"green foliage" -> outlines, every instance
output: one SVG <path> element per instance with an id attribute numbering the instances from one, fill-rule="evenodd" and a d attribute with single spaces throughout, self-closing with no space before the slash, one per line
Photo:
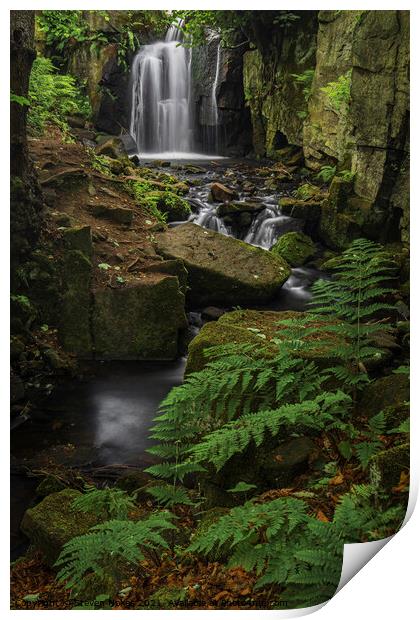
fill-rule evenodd
<path id="1" fill-rule="evenodd" d="M 106 176 L 114 176 L 110 168 L 110 163 L 107 156 L 101 155 L 96 154 L 93 148 L 89 150 L 91 160 L 91 164 L 93 168 L 102 174 Z"/>
<path id="2" fill-rule="evenodd" d="M 190 498 L 187 492 L 184 488 L 168 484 L 162 484 L 164 485 L 154 486 L 147 489 L 147 493 L 154 497 L 157 502 L 162 505 L 169 508 L 179 504 L 186 505 L 194 505 L 194 502 Z"/>
<path id="3" fill-rule="evenodd" d="M 53 11 L 43 10 L 37 16 L 38 27 L 45 33 L 45 40 L 47 45 L 53 47 L 58 51 L 62 51 L 69 42 L 71 40 L 82 42 L 88 39 L 88 25 L 86 21 L 83 17 L 83 12 L 79 10 L 70 11 L 66 10 L 59 10 Z"/>
<path id="4" fill-rule="evenodd" d="M 59 570 L 57 577 L 58 581 L 66 583 L 66 587 L 72 588 L 74 595 L 83 590 L 84 584 L 84 578 L 92 574 L 100 578 L 109 578 L 114 582 L 116 590 L 124 576 L 124 569 L 127 565 L 133 567 L 146 558 L 156 561 L 156 550 L 169 547 L 162 535 L 165 531 L 176 528 L 172 522 L 173 514 L 163 511 L 150 515 L 145 519 L 135 522 L 124 520 L 111 520 L 91 528 L 90 532 L 82 536 L 75 537 L 65 545 L 55 565 Z"/>
<path id="5" fill-rule="evenodd" d="M 306 69 L 303 73 L 299 74 L 291 74 L 291 76 L 298 85 L 302 87 L 302 92 L 307 103 L 310 97 L 313 80 L 315 72 L 314 69 Z"/>
<path id="6" fill-rule="evenodd" d="M 219 32 L 225 45 L 237 45 L 237 35 L 246 36 L 245 43 L 259 44 L 260 42 L 256 34 L 259 28 L 276 30 L 281 29 L 287 29 L 290 25 L 300 18 L 296 13 L 284 10 L 259 12 L 251 10 L 178 10 L 172 12 L 172 17 L 186 20 L 183 29 L 186 36 L 184 44 L 193 46 L 206 44 L 206 37 L 209 29 Z"/>
<path id="7" fill-rule="evenodd" d="M 21 106 L 28 106 L 30 105 L 30 101 L 25 97 L 24 96 L 20 96 L 12 92 L 10 92 L 10 101 L 11 103 L 15 103 Z"/>
<path id="8" fill-rule="evenodd" d="M 58 74 L 50 59 L 40 56 L 33 63 L 30 79 L 28 98 L 30 102 L 30 107 L 28 117 L 28 128 L 30 133 L 34 135 L 42 135 L 45 130 L 46 123 L 52 123 L 64 131 L 68 131 L 68 126 L 65 119 L 66 115 L 77 114 L 89 118 L 91 111 L 87 98 L 83 96 L 76 83 L 75 78 L 69 75 L 62 75 Z"/>
<path id="9" fill-rule="evenodd" d="M 309 183 L 305 183 L 301 185 L 293 192 L 293 193 L 296 198 L 300 200 L 306 200 L 308 199 L 319 192 L 319 188 Z"/>
<path id="10" fill-rule="evenodd" d="M 336 173 L 336 166 L 332 166 L 324 165 L 326 166 L 322 166 L 320 170 L 315 177 L 317 179 L 321 180 L 325 183 L 329 183 L 334 177 Z"/>
<path id="11" fill-rule="evenodd" d="M 327 95 L 328 100 L 331 106 L 332 110 L 340 115 L 346 113 L 349 106 L 351 95 L 351 87 L 352 71 L 350 70 L 339 77 L 337 81 L 328 83 L 327 86 L 321 88 L 320 90 Z"/>
<path id="12" fill-rule="evenodd" d="M 145 194 L 153 189 L 153 186 L 146 181 L 136 181 L 130 180 L 125 185 L 127 192 L 137 201 L 140 206 L 142 206 L 149 215 L 153 217 L 159 222 L 166 223 L 167 219 L 167 214 L 160 211 L 157 205 L 157 201 L 146 199 Z"/>
<path id="13" fill-rule="evenodd" d="M 354 178 L 356 173 L 353 172 L 349 170 L 343 170 L 339 172 L 338 176 L 339 176 L 344 180 L 348 182 L 352 181 Z"/>
<path id="14" fill-rule="evenodd" d="M 365 239 L 359 239 L 354 241 L 336 262 L 334 269 L 335 277 L 330 280 L 319 280 L 312 286 L 313 298 L 311 303 L 312 309 L 312 320 L 318 331 L 318 344 L 328 350 L 329 355 L 340 363 L 324 372 L 335 377 L 345 386 L 355 387 L 369 381 L 365 365 L 368 360 L 381 357 L 381 350 L 375 343 L 375 337 L 388 331 L 390 326 L 374 319 L 382 313 L 393 310 L 394 306 L 385 300 L 396 291 L 389 284 L 396 272 L 396 265 L 389 254 L 381 249 L 379 245 Z M 319 325 L 319 319 L 332 315 L 336 320 Z M 302 343 L 310 347 L 312 343 L 307 339 L 311 331 L 307 331 Z"/>
<path id="15" fill-rule="evenodd" d="M 119 520 L 126 519 L 130 511 L 136 507 L 132 498 L 124 491 L 115 488 L 99 489 L 93 486 L 87 486 L 85 494 L 73 501 L 72 506 L 75 510 L 92 513 L 99 517 L 100 519 L 105 520 L 115 519 Z"/>

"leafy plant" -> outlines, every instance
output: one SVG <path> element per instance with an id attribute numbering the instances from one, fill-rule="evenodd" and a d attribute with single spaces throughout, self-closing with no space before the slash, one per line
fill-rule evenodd
<path id="1" fill-rule="evenodd" d="M 133 567 L 146 558 L 156 564 L 159 560 L 157 550 L 169 548 L 163 536 L 164 531 L 176 529 L 172 521 L 174 517 L 170 512 L 161 511 L 150 515 L 145 519 L 136 522 L 124 520 L 111 520 L 91 528 L 90 532 L 82 536 L 75 537 L 66 543 L 55 565 L 59 570 L 57 577 L 58 581 L 65 582 L 67 588 L 72 588 L 74 594 L 81 592 L 85 586 L 85 579 L 93 573 L 97 578 L 110 580 L 114 585 L 114 590 L 117 592 L 124 577 L 124 569 L 128 566 Z"/>
<path id="2" fill-rule="evenodd" d="M 352 70 L 349 71 L 339 77 L 337 81 L 328 83 L 327 86 L 321 88 L 320 90 L 327 95 L 327 97 L 333 111 L 341 115 L 347 112 L 351 96 L 351 86 Z"/>
<path id="3" fill-rule="evenodd" d="M 39 56 L 33 63 L 30 79 L 28 97 L 30 104 L 28 119 L 28 129 L 34 135 L 43 135 L 47 122 L 54 124 L 65 132 L 69 129 L 66 120 L 66 115 L 77 114 L 89 118 L 91 111 L 87 98 L 81 92 L 73 76 L 59 74 L 50 59 Z"/>
<path id="4" fill-rule="evenodd" d="M 104 520 L 115 519 L 121 520 L 127 518 L 130 511 L 134 509 L 136 505 L 132 498 L 124 491 L 115 488 L 99 489 L 93 486 L 88 486 L 85 493 L 72 502 L 72 508 L 79 511 L 92 513 Z"/>
<path id="5" fill-rule="evenodd" d="M 315 72 L 314 69 L 306 69 L 303 73 L 299 74 L 291 74 L 291 76 L 298 85 L 302 86 L 302 92 L 307 103 L 310 97 L 313 80 Z"/>
<path id="6" fill-rule="evenodd" d="M 321 167 L 320 171 L 316 174 L 315 178 L 321 180 L 325 183 L 329 183 L 334 177 L 336 173 L 336 166 L 332 166 L 326 165 Z"/>

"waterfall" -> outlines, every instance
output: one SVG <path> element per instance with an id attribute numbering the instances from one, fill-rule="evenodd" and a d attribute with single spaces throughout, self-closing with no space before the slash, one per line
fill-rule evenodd
<path id="1" fill-rule="evenodd" d="M 218 152 L 219 144 L 219 135 L 219 124 L 217 98 L 217 89 L 219 80 L 220 70 L 221 50 L 220 39 L 218 39 L 216 56 L 215 73 L 211 91 L 211 118 L 212 124 L 214 128 L 214 142 L 215 152 Z"/>
<path id="2" fill-rule="evenodd" d="M 165 40 L 144 46 L 139 50 L 134 59 L 131 72 L 132 102 L 130 132 L 137 145 L 140 154 L 157 153 L 192 153 L 193 131 L 191 93 L 191 50 L 181 45 L 182 37 L 182 20 L 169 27 Z"/>

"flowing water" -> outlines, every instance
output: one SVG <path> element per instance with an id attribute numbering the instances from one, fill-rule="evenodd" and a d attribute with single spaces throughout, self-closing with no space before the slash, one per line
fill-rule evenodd
<path id="1" fill-rule="evenodd" d="M 131 74 L 132 88 L 132 104 L 130 132 L 137 144 L 139 153 L 158 153 L 162 154 L 191 153 L 193 144 L 193 131 L 191 89 L 191 49 L 180 45 L 182 41 L 182 21 L 168 29 L 165 40 L 143 46 L 134 58 Z"/>

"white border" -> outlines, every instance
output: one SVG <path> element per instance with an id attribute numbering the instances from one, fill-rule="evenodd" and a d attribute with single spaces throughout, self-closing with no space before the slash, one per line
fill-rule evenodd
<path id="1" fill-rule="evenodd" d="M 417 590 L 420 544 L 419 509 L 409 518 L 417 498 L 419 465 L 419 424 L 417 420 L 418 391 L 416 378 L 420 376 L 420 365 L 417 353 L 419 341 L 417 267 L 420 263 L 419 210 L 417 185 L 412 184 L 411 245 L 413 271 L 411 304 L 414 317 L 411 340 L 414 352 L 411 363 L 412 375 L 411 473 L 410 506 L 404 528 L 360 571 L 360 560 L 357 568 L 360 572 L 324 606 L 313 608 L 320 620 L 354 620 L 356 615 L 366 619 L 374 616 L 385 620 L 399 618 L 407 620 L 418 616 Z M 3 199 L 0 204 L 0 264 L 2 268 L 0 318 L 2 338 L 1 355 L 1 408 L 0 421 L 4 442 L 1 453 L 1 472 L 6 477 L 1 488 L 3 499 L 8 492 L 9 444 L 9 417 L 8 352 L 9 328 L 9 289 L 7 277 L 9 260 L 9 220 L 7 207 L 9 200 L 9 150 L 8 143 L 9 119 L 9 9 L 79 9 L 83 3 L 63 0 L 59 2 L 44 1 L 35 3 L 16 0 L 1 8 L 1 57 L 6 73 L 2 81 L 2 116 L 3 128 L 0 171 L 2 178 Z M 278 2 L 214 0 L 203 4 L 187 1 L 181 2 L 121 2 L 117 9 L 204 9 L 267 10 L 280 8 Z M 175 611 L 147 611 L 148 617 L 163 618 L 188 614 L 198 618 L 203 615 L 240 614 L 240 618 L 251 617 L 294 617 L 305 614 L 304 610 L 276 611 Z M 0 601 L 1 608 L 8 614 L 34 614 L 29 611 L 10 611 L 8 596 L 9 572 L 9 538 L 8 515 L 3 501 L 2 520 L 2 557 L 0 585 L 4 587 Z M 419 80 L 417 60 L 411 82 L 411 93 L 416 122 L 412 125 L 412 178 L 416 178 L 418 159 L 417 150 L 419 145 L 418 100 Z M 402 9 L 411 10 L 411 58 L 418 59 L 420 31 L 418 4 L 411 0 L 403 3 Z M 283 4 L 293 10 L 358 9 L 361 5 L 347 2 L 298 2 Z M 385 0 L 381 2 L 363 2 L 363 8 L 373 10 L 395 10 L 396 3 Z M 89 9 L 116 9 L 118 3 L 104 0 L 88 4 Z M 361 558 L 357 546 L 367 551 L 366 544 L 358 545 L 346 545 L 346 553 Z M 71 611 L 56 611 L 56 615 L 75 613 Z M 378 548 L 382 541 L 368 544 Z M 344 564 L 343 576 L 347 570 Z M 40 610 L 38 614 L 49 613 Z"/>

